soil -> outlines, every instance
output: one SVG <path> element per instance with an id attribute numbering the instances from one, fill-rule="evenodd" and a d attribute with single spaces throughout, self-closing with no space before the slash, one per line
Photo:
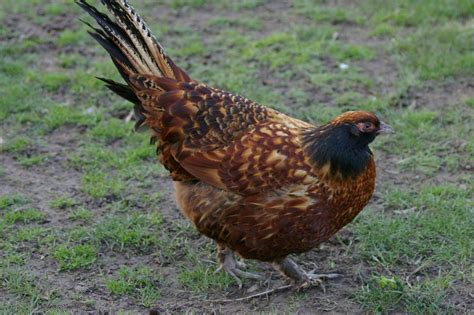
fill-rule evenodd
<path id="1" fill-rule="evenodd" d="M 261 272 L 272 276 L 269 283 L 262 284 L 253 292 L 253 282 L 247 283 L 241 291 L 233 284 L 225 291 L 195 295 L 178 284 L 176 263 L 161 261 L 158 253 L 145 253 L 116 252 L 102 247 L 100 254 L 100 264 L 98 268 L 61 273 L 52 257 L 44 256 L 32 249 L 33 254 L 28 264 L 30 272 L 39 279 L 39 286 L 50 292 L 54 290 L 61 292 L 60 308 L 85 312 L 105 312 L 115 313 L 121 309 L 133 313 L 143 313 L 150 310 L 139 305 L 132 298 L 111 296 L 100 280 L 104 275 L 111 274 L 121 266 L 148 265 L 158 269 L 167 276 L 168 287 L 164 288 L 160 299 L 153 308 L 160 313 L 183 313 L 191 310 L 198 313 L 236 313 L 269 311 L 299 313 L 362 313 L 360 306 L 351 301 L 351 295 L 370 279 L 373 267 L 364 262 L 354 259 L 353 252 L 355 238 L 348 229 L 344 229 L 326 243 L 313 251 L 295 258 L 308 270 L 315 268 L 320 272 L 340 272 L 344 277 L 326 282 L 323 287 L 312 288 L 300 293 L 289 290 L 246 301 L 214 302 L 218 300 L 231 300 L 287 284 L 271 267 L 264 264 L 260 265 Z M 0 195 L 21 193 L 28 196 L 35 207 L 45 213 L 47 219 L 40 223 L 46 228 L 67 227 L 70 223 L 64 210 L 50 208 L 50 202 L 58 196 L 69 195 L 91 210 L 97 220 L 106 214 L 106 205 L 92 200 L 81 192 L 81 172 L 71 167 L 66 158 L 66 152 L 76 147 L 81 137 L 81 129 L 65 126 L 53 132 L 45 143 L 36 150 L 49 153 L 51 157 L 44 165 L 27 168 L 20 166 L 14 154 L 4 153 L 0 154 L 0 162 L 5 173 L 0 178 Z M 433 83 L 407 92 L 407 104 L 418 107 L 437 108 L 442 105 L 457 104 L 466 97 L 474 98 L 474 86 L 466 79 L 441 85 Z M 7 17 L 6 28 L 17 29 L 13 36 L 1 39 L 11 41 L 33 36 L 45 38 L 72 26 L 75 16 L 60 16 L 42 29 L 20 16 Z M 184 24 L 191 26 L 196 33 L 212 35 L 213 30 L 205 23 L 211 18 L 218 16 L 239 17 L 238 13 L 215 12 L 210 6 L 193 14 L 191 19 L 185 19 L 186 11 L 178 12 L 156 9 L 147 12 L 147 17 L 166 20 L 181 18 Z M 381 57 L 369 62 L 361 62 L 357 65 L 379 80 L 371 93 L 395 93 L 395 65 L 387 58 Z M 146 189 L 162 192 L 162 200 L 158 206 L 165 219 L 164 227 L 172 226 L 171 222 L 181 221 L 186 224 L 175 204 L 171 180 L 165 176 L 159 176 L 154 187 Z M 262 17 L 263 27 L 261 34 L 269 33 L 282 24 L 277 18 L 279 10 L 287 10 L 287 5 L 277 1 L 271 1 L 253 10 L 252 14 Z M 417 180 L 406 174 L 395 173 L 391 170 L 396 158 L 381 151 L 378 160 L 379 173 L 378 182 L 385 180 L 407 184 Z M 52 58 L 71 48 L 59 48 L 47 42 L 37 49 L 45 59 Z M 350 38 L 351 42 L 367 44 L 368 37 L 361 34 L 354 36 L 354 26 L 342 27 L 340 38 Z M 211 242 L 195 232 L 189 235 L 197 246 Z M 10 300 L 14 297 L 2 291 L 0 303 Z M 383 207 L 375 194 L 371 206 L 377 208 Z M 66 94 L 59 96 L 67 103 L 71 102 Z M 383 54 L 380 44 L 375 42 L 374 46 L 379 47 L 379 53 Z M 94 304 L 88 305 L 85 300 L 95 300 Z M 77 294 L 82 294 L 83 300 L 77 300 Z M 364 95 L 368 95 L 367 91 L 357 91 Z"/>

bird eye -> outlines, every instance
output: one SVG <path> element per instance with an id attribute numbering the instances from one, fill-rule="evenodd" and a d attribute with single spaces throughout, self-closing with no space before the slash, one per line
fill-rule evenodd
<path id="1" fill-rule="evenodd" d="M 368 121 L 366 122 L 361 122 L 356 125 L 357 126 L 357 130 L 362 133 L 370 133 L 374 131 L 376 129 L 373 123 Z"/>

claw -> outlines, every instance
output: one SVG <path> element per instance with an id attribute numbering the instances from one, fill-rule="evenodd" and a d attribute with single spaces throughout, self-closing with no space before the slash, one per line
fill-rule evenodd
<path id="1" fill-rule="evenodd" d="M 306 273 L 306 275 L 310 280 L 315 279 L 333 279 L 343 276 L 340 274 L 335 273 L 321 274 L 316 274 L 313 272 L 309 272 L 311 273 Z"/>
<path id="2" fill-rule="evenodd" d="M 218 268 L 214 271 L 214 275 L 222 270 L 223 270 L 231 276 L 232 276 L 238 285 L 239 289 L 243 288 L 242 287 L 242 282 L 239 277 L 257 280 L 262 280 L 265 278 L 260 275 L 247 272 L 241 270 L 238 268 L 244 268 L 246 267 L 244 263 L 235 261 L 234 254 L 230 249 L 226 248 L 218 247 L 218 258 L 219 264 Z"/>
<path id="3" fill-rule="evenodd" d="M 223 268 L 223 264 L 219 264 L 217 268 L 216 269 L 213 274 L 216 274 L 220 272 Z"/>
<path id="4" fill-rule="evenodd" d="M 236 266 L 240 269 L 247 269 L 247 265 L 242 261 L 238 260 L 235 261 Z"/>
<path id="5" fill-rule="evenodd" d="M 323 280 L 332 279 L 334 279 L 343 276 L 340 274 L 335 273 L 323 274 L 318 274 L 314 273 L 314 270 L 308 273 L 305 273 L 305 276 L 308 278 L 302 282 L 297 288 L 297 292 L 298 291 L 312 287 L 317 286 L 321 287 L 324 293 L 326 293 L 326 289 Z"/>
<path id="6" fill-rule="evenodd" d="M 323 279 L 333 279 L 342 276 L 342 275 L 336 273 L 322 274 L 317 274 L 314 269 L 310 272 L 304 272 L 294 261 L 287 257 L 279 262 L 275 263 L 275 267 L 286 276 L 296 281 L 296 290 L 298 291 L 315 286 L 320 286 L 325 292 L 325 288 L 323 284 Z"/>
<path id="7" fill-rule="evenodd" d="M 227 273 L 228 274 L 233 277 L 237 284 L 240 290 L 241 288 L 242 290 L 242 282 L 238 276 L 237 276 L 235 272 L 238 269 L 232 269 L 226 268 L 224 265 L 224 269 Z"/>

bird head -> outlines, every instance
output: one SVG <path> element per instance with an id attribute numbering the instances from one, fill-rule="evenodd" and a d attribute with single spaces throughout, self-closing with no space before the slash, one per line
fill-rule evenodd
<path id="1" fill-rule="evenodd" d="M 382 121 L 380 121 L 376 115 L 370 112 L 364 111 L 348 111 L 338 116 L 330 122 L 330 126 L 336 129 L 343 129 L 348 135 L 347 141 L 356 146 L 365 146 L 372 142 L 378 135 L 383 134 L 395 133 L 392 127 Z"/>
<path id="2" fill-rule="evenodd" d="M 395 132 L 390 126 L 381 121 L 372 113 L 364 111 L 349 111 L 338 116 L 330 122 L 322 126 L 307 130 L 303 136 L 304 145 L 307 153 L 316 167 L 330 169 L 332 174 L 338 174 L 344 178 L 356 175 L 364 170 L 372 156 L 371 152 L 368 145 L 380 134 L 386 134 Z"/>

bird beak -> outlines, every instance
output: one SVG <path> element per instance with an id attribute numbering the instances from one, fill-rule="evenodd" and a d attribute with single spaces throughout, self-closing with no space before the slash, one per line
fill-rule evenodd
<path id="1" fill-rule="evenodd" d="M 379 129 L 377 133 L 380 134 L 390 134 L 395 132 L 393 128 L 389 125 L 381 121 Z"/>

